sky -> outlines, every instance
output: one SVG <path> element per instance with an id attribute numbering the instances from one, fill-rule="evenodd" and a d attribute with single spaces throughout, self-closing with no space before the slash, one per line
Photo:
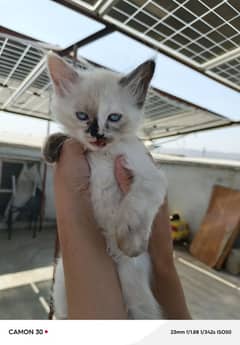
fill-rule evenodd
<path id="1" fill-rule="evenodd" d="M 38 147 L 42 147 L 44 141 L 47 135 L 47 127 L 48 125 L 46 120 L 31 117 L 9 113 L 1 111 L 0 116 L 1 122 L 0 127 L 0 141 L 6 143 L 10 143 L 12 144 L 17 143 L 23 145 Z M 60 128 L 58 125 L 51 121 L 50 124 L 50 133 L 58 132 Z"/>
<path id="2" fill-rule="evenodd" d="M 190 102 L 229 118 L 233 120 L 240 120 L 240 93 L 231 89 L 188 67 L 161 53 L 158 53 L 152 49 L 120 33 L 113 33 L 99 40 L 79 49 L 79 54 L 89 59 L 113 69 L 122 72 L 127 72 L 142 62 L 150 58 L 154 58 L 156 62 L 156 69 L 151 85 L 170 94 L 186 100 Z"/>
<path id="3" fill-rule="evenodd" d="M 240 120 L 240 93 L 222 85 L 165 55 L 158 53 L 142 44 L 119 33 L 113 33 L 98 41 L 79 49 L 79 54 L 94 61 L 121 72 L 127 72 L 146 59 L 154 57 L 157 63 L 157 68 L 152 84 L 156 88 L 223 115 L 233 120 Z M 103 28 L 103 25 L 70 10 L 49 0 L 36 1 L 32 0 L 0 0 L 0 21 L 1 25 L 55 45 L 59 45 L 63 48 Z M 192 135 L 178 140 L 176 144 L 172 143 L 171 145 L 187 145 L 195 147 L 205 147 L 210 150 L 228 150 L 232 152 L 240 151 L 240 127 L 236 128 L 214 131 L 210 131 L 196 135 Z M 9 128 L 14 129 L 14 119 L 8 120 L 5 113 L 5 130 L 9 121 Z M 0 128 L 0 133 L 4 129 Z"/>
<path id="4" fill-rule="evenodd" d="M 213 129 L 202 132 L 179 136 L 180 137 L 165 138 L 159 139 L 161 140 L 156 140 L 156 144 L 162 144 L 163 149 L 167 148 L 179 150 L 179 148 L 189 150 L 195 150 L 204 151 L 202 150 L 217 152 L 230 153 L 239 154 L 240 159 L 240 126 L 234 126 L 230 128 Z"/>
<path id="5" fill-rule="evenodd" d="M 60 5 L 49 0 L 0 0 L 0 20 L 1 26 L 7 27 L 15 31 L 25 34 L 42 41 L 56 45 L 64 48 L 96 32 L 105 26 L 76 12 Z"/>

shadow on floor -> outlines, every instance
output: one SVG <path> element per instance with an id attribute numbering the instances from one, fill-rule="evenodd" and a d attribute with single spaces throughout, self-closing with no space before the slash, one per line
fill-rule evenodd
<path id="1" fill-rule="evenodd" d="M 26 229 L 17 229 L 13 231 L 13 236 L 11 240 L 8 240 L 5 230 L 0 230 L 0 250 L 1 256 L 0 275 L 5 274 L 23 271 L 47 266 L 52 265 L 53 261 L 56 232 L 56 228 L 46 228 L 38 233 L 36 238 L 32 238 L 32 234 Z"/>
<path id="2" fill-rule="evenodd" d="M 44 319 L 48 319 L 48 307 L 50 295 L 51 284 L 51 280 L 41 282 L 37 283 L 34 283 L 18 287 L 4 290 L 0 291 L 0 320 L 25 320 Z"/>

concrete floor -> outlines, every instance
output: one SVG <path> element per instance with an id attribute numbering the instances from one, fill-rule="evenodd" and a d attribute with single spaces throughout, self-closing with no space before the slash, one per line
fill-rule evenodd
<path id="1" fill-rule="evenodd" d="M 186 252 L 178 248 L 175 248 L 175 264 L 182 283 L 188 306 L 193 319 L 207 319 L 211 320 L 216 319 L 240 319 L 240 276 L 234 276 L 229 274 L 224 271 L 217 271 L 208 267 L 194 258 Z"/>
<path id="2" fill-rule="evenodd" d="M 52 273 L 55 236 L 55 228 L 43 229 L 34 240 L 29 231 L 23 229 L 15 230 L 11 240 L 7 240 L 7 235 L 3 229 L 0 233 L 0 251 L 1 255 L 0 264 L 0 319 L 47 319 L 48 313 L 48 306 L 50 293 Z"/>
<path id="3" fill-rule="evenodd" d="M 37 233 L 37 237 L 32 239 L 32 233 L 26 229 L 17 229 L 13 231 L 12 239 L 10 240 L 7 239 L 7 234 L 2 228 L 0 231 L 0 251 L 1 255 L 0 268 L 0 275 L 29 270 L 47 266 L 52 265 L 53 259 L 53 251 L 55 240 L 55 228 L 47 228 Z"/>
<path id="4" fill-rule="evenodd" d="M 55 237 L 55 229 L 45 229 L 34 239 L 31 238 L 31 234 L 26 230 L 19 230 L 14 232 L 12 240 L 8 241 L 5 231 L 0 231 L 0 251 L 1 255 L 0 268 L 0 319 L 47 319 L 48 311 L 48 306 L 51 284 L 53 257 L 53 252 Z M 240 319 L 240 276 L 232 276 L 226 273 L 213 270 L 209 268 L 192 257 L 185 251 L 176 247 L 175 254 L 175 262 L 184 290 L 186 298 L 191 314 L 194 319 Z"/>

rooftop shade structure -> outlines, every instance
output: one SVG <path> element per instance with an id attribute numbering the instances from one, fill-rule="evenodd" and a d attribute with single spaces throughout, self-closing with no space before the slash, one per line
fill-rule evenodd
<path id="1" fill-rule="evenodd" d="M 154 57 L 157 63 L 157 69 L 149 91 L 145 107 L 146 118 L 139 136 L 144 139 L 152 139 L 229 125 L 240 119 L 240 96 L 237 83 L 239 68 L 239 55 L 235 54 L 238 47 L 224 48 L 222 53 L 216 49 L 205 47 L 201 52 L 187 56 L 184 51 L 192 48 L 190 42 L 204 46 L 204 42 L 190 36 L 187 44 L 179 39 L 179 48 L 170 47 L 169 42 L 176 41 L 179 36 L 185 37 L 191 28 L 197 20 L 206 21 L 205 15 L 220 17 L 223 3 L 230 8 L 234 7 L 234 1 L 212 1 L 215 5 L 209 10 L 206 0 L 206 13 L 201 15 L 195 1 L 160 0 L 156 1 L 141 0 L 125 1 L 86 1 L 80 0 L 56 1 L 44 0 L 36 3 L 29 0 L 19 1 L 11 1 L 3 0 L 0 5 L 0 20 L 4 27 L 0 27 L 0 110 L 46 119 L 50 119 L 49 103 L 51 96 L 51 86 L 46 67 L 46 54 L 49 49 L 53 49 L 80 68 L 86 68 L 81 61 L 82 56 L 91 62 L 119 72 L 127 72 L 146 59 Z M 156 31 L 160 34 L 169 25 L 174 33 L 166 32 L 163 40 L 151 33 Z M 233 25 L 233 19 L 222 14 L 225 25 Z M 224 78 L 223 69 L 227 69 L 229 78 Z M 185 14 L 196 11 L 194 18 Z M 20 13 L 20 3 L 27 9 Z M 231 66 L 232 60 L 236 60 L 234 70 Z M 202 33 L 201 38 L 208 39 L 206 33 Z M 178 20 L 183 25 L 175 27 Z M 229 84 L 230 77 L 236 81 Z M 215 46 L 221 46 L 215 39 Z M 196 1 L 202 5 L 204 1 Z M 144 31 L 140 29 L 140 21 Z M 223 59 L 226 55 L 231 58 Z M 47 19 L 43 16 L 47 12 Z M 228 37 L 228 42 L 233 39 Z M 211 49 L 215 52 L 210 54 Z M 35 16 L 31 17 L 32 12 Z"/>
<path id="2" fill-rule="evenodd" d="M 103 24 L 65 7 L 49 0 L 34 1 L 30 0 L 1 0 L 0 7 L 0 25 L 22 34 L 32 37 L 39 41 L 45 42 L 63 49 L 76 42 L 81 40 L 103 28 Z"/>
<path id="3" fill-rule="evenodd" d="M 133 0 L 114 0 L 112 1 L 101 1 L 95 9 L 92 7 L 93 12 L 100 15 L 104 20 L 115 25 L 125 31 L 185 62 L 239 90 L 240 86 L 239 58 L 240 52 L 240 2 L 236 0 Z M 87 1 L 69 0 L 68 3 L 74 3 L 83 8 L 88 9 Z"/>
<path id="4" fill-rule="evenodd" d="M 204 108 L 235 120 L 240 119 L 240 112 L 239 108 L 240 100 L 240 96 L 239 92 L 231 89 L 223 85 L 177 61 L 141 43 L 118 32 L 114 32 L 79 49 L 79 55 L 85 57 L 109 68 L 122 72 L 127 72 L 145 60 L 150 58 L 154 58 L 156 62 L 156 70 L 152 82 L 152 86 L 158 89 Z M 134 52 L 134 54 L 129 54 L 129 52 Z"/>

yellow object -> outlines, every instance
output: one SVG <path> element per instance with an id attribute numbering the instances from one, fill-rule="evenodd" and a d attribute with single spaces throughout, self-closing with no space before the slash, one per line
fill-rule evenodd
<path id="1" fill-rule="evenodd" d="M 181 219 L 179 214 L 173 214 L 170 218 L 171 230 L 172 230 L 171 234 L 172 238 L 174 241 L 178 241 L 183 240 L 188 238 L 189 234 L 189 229 L 188 225 L 185 221 Z"/>

